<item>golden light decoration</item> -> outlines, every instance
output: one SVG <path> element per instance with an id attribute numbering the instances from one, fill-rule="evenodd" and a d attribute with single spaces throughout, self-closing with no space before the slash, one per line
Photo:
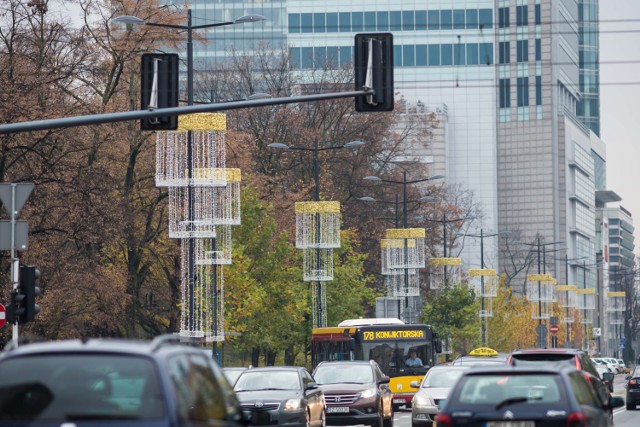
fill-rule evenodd
<path id="1" fill-rule="evenodd" d="M 327 309 L 322 310 L 322 314 L 321 315 L 322 319 L 318 319 L 318 312 L 317 308 L 319 303 L 321 304 L 320 307 L 327 307 L 326 300 L 326 292 L 324 284 L 321 282 L 313 282 L 310 288 L 313 311 L 313 318 L 312 323 L 314 328 L 318 327 L 321 325 L 327 325 Z M 320 287 L 320 301 L 318 301 L 318 287 Z"/>
<path id="2" fill-rule="evenodd" d="M 625 292 L 617 291 L 619 292 L 606 292 L 606 310 L 608 313 L 609 324 L 619 325 L 624 323 L 624 313 L 626 309 Z"/>
<path id="3" fill-rule="evenodd" d="M 226 129 L 226 115 L 218 113 L 200 113 L 179 116 L 178 131 L 157 132 L 156 145 L 156 186 L 164 187 L 187 186 L 226 186 L 226 178 L 224 174 L 214 174 L 198 173 L 202 170 L 218 169 L 223 172 L 225 171 L 226 157 L 224 133 Z M 190 179 L 189 170 L 194 171 Z M 191 143 L 187 140 L 190 133 Z M 192 159 L 189 165 L 189 155 Z"/>
<path id="4" fill-rule="evenodd" d="M 425 238 L 425 229 L 386 229 L 386 239 L 381 239 L 381 251 L 382 263 L 385 269 L 401 269 L 408 268 L 417 269 L 426 267 Z"/>
<path id="5" fill-rule="evenodd" d="M 339 248 L 341 244 L 340 237 L 340 227 L 341 223 L 340 212 L 340 203 L 335 201 L 311 201 L 309 202 L 299 202 L 295 203 L 296 222 L 296 248 L 302 249 L 317 248 Z"/>
<path id="6" fill-rule="evenodd" d="M 556 290 L 558 302 L 559 307 L 564 308 L 576 308 L 576 296 L 577 286 L 573 285 L 557 285 Z M 568 323 L 566 319 L 565 317 L 565 322 Z"/>
<path id="7" fill-rule="evenodd" d="M 497 271 L 494 269 L 470 269 L 468 272 L 469 276 L 474 277 L 489 276 L 489 277 L 497 275 Z"/>
<path id="8" fill-rule="evenodd" d="M 582 310 L 591 310 L 595 309 L 595 289 L 590 288 L 586 289 L 576 289 L 576 308 Z"/>
<path id="9" fill-rule="evenodd" d="M 386 289 L 386 296 L 392 298 L 398 298 L 420 296 L 419 277 L 418 269 L 407 269 L 407 272 L 405 276 L 405 269 L 402 270 L 398 270 L 392 274 L 386 275 L 384 277 L 384 281 Z"/>
<path id="10" fill-rule="evenodd" d="M 551 283 L 556 284 L 552 274 L 528 274 L 527 277 L 527 281 L 532 282 L 540 282 Z"/>
<path id="11" fill-rule="evenodd" d="M 195 265 L 230 265 L 232 261 L 232 239 L 231 226 L 227 225 L 219 225 L 215 227 L 216 237 L 209 239 L 195 239 L 194 245 Z M 189 241 L 182 238 L 183 243 Z"/>
<path id="12" fill-rule="evenodd" d="M 188 270 L 187 240 L 183 240 L 182 244 L 181 271 L 181 308 L 180 337 L 199 338 L 208 341 L 224 341 L 224 283 L 223 268 L 210 265 L 196 265 L 194 269 L 193 291 L 189 286 Z M 189 307 L 192 302 L 193 307 Z M 215 273 L 215 282 L 213 277 Z"/>
<path id="13" fill-rule="evenodd" d="M 482 269 L 484 274 L 476 276 L 481 278 L 475 281 L 472 285 L 474 289 L 476 296 L 484 298 L 493 298 L 497 296 L 497 291 L 499 282 L 497 274 L 495 274 L 495 269 Z M 490 270 L 494 272 L 494 275 L 489 275 Z"/>
<path id="14" fill-rule="evenodd" d="M 303 249 L 303 281 L 309 282 L 322 281 L 329 281 L 333 280 L 334 273 L 333 254 L 333 249 L 329 248 L 312 248 L 312 249 Z"/>
<path id="15" fill-rule="evenodd" d="M 534 302 L 538 301 L 547 302 L 556 302 L 555 284 L 540 281 L 534 283 L 526 282 L 526 295 L 529 300 Z"/>
<path id="16" fill-rule="evenodd" d="M 446 257 L 448 258 L 430 258 L 429 260 L 429 264 L 433 266 L 461 266 L 462 264 L 462 259 L 458 257 L 456 258 Z"/>
<path id="17" fill-rule="evenodd" d="M 485 298 L 484 301 L 484 310 L 481 305 L 478 313 L 480 318 L 484 318 L 493 317 L 493 299 L 491 298 Z"/>
<path id="18" fill-rule="evenodd" d="M 531 318 L 535 320 L 542 320 L 549 319 L 553 313 L 552 310 L 552 303 L 548 302 L 539 302 L 535 304 L 530 304 L 531 308 Z"/>

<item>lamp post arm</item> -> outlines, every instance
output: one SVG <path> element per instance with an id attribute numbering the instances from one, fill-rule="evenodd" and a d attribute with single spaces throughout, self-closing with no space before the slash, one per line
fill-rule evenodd
<path id="1" fill-rule="evenodd" d="M 177 29 L 188 30 L 189 28 L 190 27 L 184 25 L 170 24 L 163 24 L 159 23 L 145 22 L 144 25 L 158 27 L 173 28 Z M 194 29 L 199 28 L 194 26 L 190 28 Z"/>

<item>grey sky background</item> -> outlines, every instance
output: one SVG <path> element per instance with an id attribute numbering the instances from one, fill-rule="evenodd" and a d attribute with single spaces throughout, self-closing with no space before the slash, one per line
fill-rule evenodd
<path id="1" fill-rule="evenodd" d="M 632 213 L 636 229 L 640 230 L 640 139 L 638 135 L 640 131 L 640 0 L 600 0 L 600 17 L 601 125 L 601 137 L 607 147 L 607 187 L 622 197 L 621 205 Z M 636 237 L 636 249 L 640 240 Z"/>
<path id="2" fill-rule="evenodd" d="M 632 213 L 636 227 L 640 230 L 640 139 L 638 135 L 640 131 L 640 0 L 600 0 L 600 40 L 601 82 L 601 137 L 607 147 L 607 187 L 620 195 L 624 199 L 619 203 Z M 81 13 L 77 4 L 65 3 L 64 7 L 58 4 L 58 13 L 71 19 L 77 23 Z"/>

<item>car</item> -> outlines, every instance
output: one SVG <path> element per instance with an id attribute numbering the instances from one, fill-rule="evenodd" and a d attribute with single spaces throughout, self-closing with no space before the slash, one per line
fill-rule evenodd
<path id="1" fill-rule="evenodd" d="M 607 366 L 613 374 L 617 374 L 618 372 L 617 362 L 615 365 L 609 358 L 595 358 L 599 361 L 606 364 Z"/>
<path id="2" fill-rule="evenodd" d="M 446 399 L 449 392 L 464 371 L 472 366 L 464 365 L 455 366 L 447 365 L 438 365 L 429 369 L 429 370 L 419 385 L 416 380 L 411 385 L 419 389 L 414 396 L 412 404 L 412 427 L 427 426 L 432 426 L 439 409 Z"/>
<path id="3" fill-rule="evenodd" d="M 23 426 L 83 425 L 140 426 L 166 427 L 219 424 L 227 427 L 247 425 L 236 396 L 216 363 L 198 348 L 179 343 L 179 335 L 167 335 L 148 341 L 105 339 L 64 340 L 59 341 L 12 345 L 0 354 L 0 425 Z"/>
<path id="4" fill-rule="evenodd" d="M 617 359 L 611 358 L 600 358 L 609 364 L 612 368 L 615 374 L 619 374 L 621 371 L 621 369 L 617 361 Z"/>
<path id="5" fill-rule="evenodd" d="M 518 366 L 525 366 L 529 365 L 538 366 L 542 364 L 567 365 L 574 366 L 580 371 L 583 371 L 589 374 L 591 383 L 596 393 L 600 394 L 603 399 L 607 399 L 609 394 L 613 391 L 613 385 L 614 375 L 611 373 L 606 373 L 600 374 L 596 368 L 594 363 L 585 351 L 577 349 L 567 348 L 559 348 L 545 349 L 536 348 L 532 349 L 522 349 L 513 351 L 507 358 L 507 364 Z"/>
<path id="6" fill-rule="evenodd" d="M 451 365 L 481 365 L 506 364 L 506 356 L 492 349 L 484 347 L 473 349 L 467 356 L 459 356 L 451 362 Z"/>
<path id="7" fill-rule="evenodd" d="M 589 374 L 570 365 L 557 365 L 551 366 L 540 365 L 518 366 L 507 365 L 474 367 L 464 372 L 453 388 L 436 418 L 437 427 L 478 426 L 499 426 L 516 425 L 522 427 L 544 426 L 549 427 L 584 426 L 613 426 L 611 412 L 624 404 L 621 397 L 610 397 L 604 401 L 589 385 Z"/>
<path id="8" fill-rule="evenodd" d="M 630 371 L 630 370 L 626 365 L 623 359 L 616 359 L 618 363 L 618 365 L 622 373 L 629 373 Z"/>
<path id="9" fill-rule="evenodd" d="M 243 372 L 249 368 L 241 367 L 223 367 L 222 369 L 223 373 L 231 385 L 233 386 L 240 375 Z"/>
<path id="10" fill-rule="evenodd" d="M 306 368 L 295 366 L 271 366 L 247 369 L 241 373 L 234 385 L 234 389 L 246 418 L 250 420 L 252 425 L 271 425 L 299 427 L 307 427 L 311 426 L 326 427 L 325 403 L 324 394 Z"/>
<path id="11" fill-rule="evenodd" d="M 390 378 L 384 374 L 377 363 L 373 360 L 363 361 L 351 360 L 347 361 L 324 361 L 318 364 L 313 372 L 313 376 L 325 395 L 327 419 L 327 425 L 348 425 L 363 424 L 375 427 L 393 427 L 393 394 L 389 386 Z"/>
<path id="12" fill-rule="evenodd" d="M 631 374 L 626 377 L 627 382 L 626 386 L 626 410 L 635 410 L 638 404 L 640 404 L 640 366 L 636 366 Z"/>
<path id="13" fill-rule="evenodd" d="M 613 380 L 606 380 L 611 376 L 604 374 L 609 374 L 613 375 L 610 368 L 603 362 L 599 361 L 593 361 L 595 367 L 598 372 L 599 376 L 607 386 L 610 393 L 614 392 L 613 391 Z"/>

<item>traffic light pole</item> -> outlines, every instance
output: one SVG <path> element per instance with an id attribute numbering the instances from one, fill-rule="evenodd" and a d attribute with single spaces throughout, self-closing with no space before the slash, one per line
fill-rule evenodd
<path id="1" fill-rule="evenodd" d="M 16 293 L 19 285 L 19 260 L 16 256 L 15 245 L 15 233 L 16 211 L 16 190 L 15 186 L 12 186 L 11 197 L 11 210 L 10 214 L 11 220 L 11 269 L 12 291 L 12 295 Z M 12 345 L 17 348 L 19 335 L 18 324 L 17 320 L 14 316 L 12 327 Z"/>

